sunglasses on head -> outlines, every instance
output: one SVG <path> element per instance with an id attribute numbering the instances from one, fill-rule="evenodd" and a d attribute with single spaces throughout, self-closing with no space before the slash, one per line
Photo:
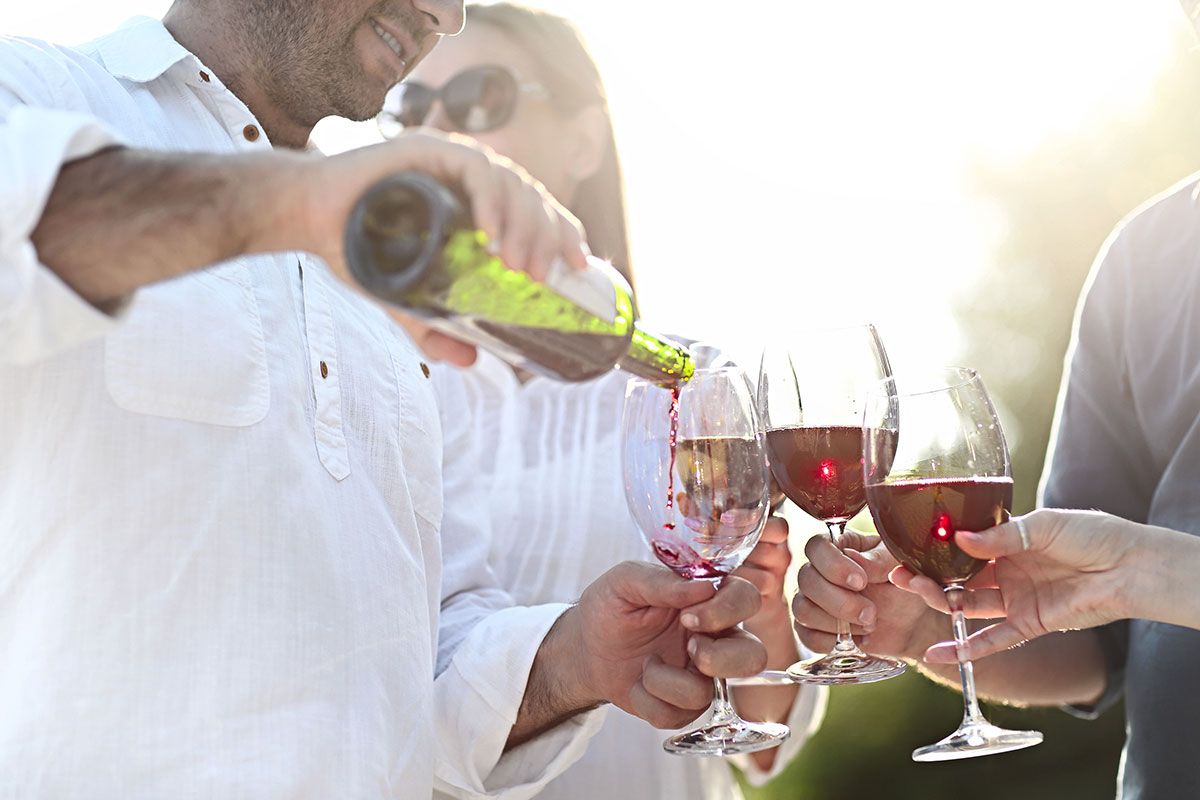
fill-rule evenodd
<path id="1" fill-rule="evenodd" d="M 388 93 L 384 107 L 377 119 L 381 132 L 389 139 L 405 128 L 423 125 L 435 102 L 440 100 L 447 116 L 458 132 L 472 134 L 494 130 L 505 124 L 513 114 L 518 96 L 523 93 L 548 97 L 546 89 L 537 83 L 521 83 L 509 69 L 497 65 L 483 65 L 462 70 L 438 90 L 424 84 L 410 81 L 399 84 Z"/>

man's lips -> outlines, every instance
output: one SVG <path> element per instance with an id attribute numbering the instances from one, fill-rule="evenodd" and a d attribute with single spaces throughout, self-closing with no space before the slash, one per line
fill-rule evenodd
<path id="1" fill-rule="evenodd" d="M 417 48 L 402 31 L 384 21 L 377 18 L 370 18 L 369 23 L 376 34 L 392 52 L 401 66 L 401 73 L 406 70 L 411 57 L 416 54 Z"/>

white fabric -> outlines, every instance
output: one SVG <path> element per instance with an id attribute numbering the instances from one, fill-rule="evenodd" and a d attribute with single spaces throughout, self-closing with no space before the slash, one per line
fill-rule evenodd
<path id="1" fill-rule="evenodd" d="M 487 566 L 489 532 L 471 497 L 476 475 L 461 386 L 426 379 L 412 344 L 379 310 L 345 290 L 319 261 L 296 254 L 236 259 L 190 276 L 141 289 L 130 307 L 113 317 L 98 313 L 39 264 L 29 237 L 63 162 L 115 141 L 162 150 L 228 152 L 269 148 L 265 135 L 250 143 L 241 134 L 253 115 L 154 20 L 142 20 L 77 51 L 10 37 L 0 40 L 0 359 L 0 641 L 0 797 L 419 798 L 437 785 L 465 796 L 528 796 L 578 754 L 602 717 L 587 714 L 502 757 L 534 654 L 562 606 L 492 612 L 511 604 Z"/>
<path id="2" fill-rule="evenodd" d="M 476 441 L 482 448 L 493 531 L 492 563 L 502 584 L 519 604 L 574 600 L 592 580 L 621 560 L 652 560 L 625 501 L 620 462 L 620 426 L 626 376 L 617 372 L 584 384 L 562 384 L 537 377 L 520 386 L 510 368 L 483 352 L 475 366 L 464 373 Z M 680 798 L 724 800 L 741 796 L 730 768 L 720 759 L 690 759 L 666 754 L 660 745 L 667 735 L 614 708 L 582 758 L 539 796 L 544 800 L 634 800 L 638 798 Z M 826 693 L 817 687 L 802 687 L 787 721 L 794 734 L 779 751 L 773 770 L 765 775 L 747 758 L 737 761 L 754 784 L 764 784 L 788 764 L 821 720 Z"/>

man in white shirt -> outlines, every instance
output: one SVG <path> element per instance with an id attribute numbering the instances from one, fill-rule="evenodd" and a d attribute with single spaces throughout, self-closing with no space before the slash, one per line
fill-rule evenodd
<path id="1" fill-rule="evenodd" d="M 681 725 L 707 706 L 712 683 L 688 669 L 687 647 L 709 674 L 733 676 L 758 672 L 766 653 L 751 637 L 721 633 L 756 612 L 759 593 L 746 581 L 729 580 L 719 593 L 647 565 L 619 565 L 590 587 L 577 606 L 512 607 L 486 567 L 487 533 L 474 506 L 472 445 L 455 386 L 434 386 L 412 344 L 381 311 L 342 281 L 341 231 L 349 208 L 366 186 L 397 169 L 418 168 L 460 186 L 507 261 L 539 273 L 557 255 L 577 264 L 584 254 L 578 229 L 550 198 L 481 149 L 422 134 L 329 159 L 271 148 L 304 146 L 313 123 L 325 115 L 370 116 L 411 63 L 463 23 L 461 5 L 452 1 L 179 0 L 162 23 L 144 18 L 74 51 L 30 40 L 0 39 L 0 579 L 0 797 L 424 797 L 435 787 L 464 796 L 528 797 L 571 762 L 599 721 L 590 709 L 610 701 L 661 726 Z"/>

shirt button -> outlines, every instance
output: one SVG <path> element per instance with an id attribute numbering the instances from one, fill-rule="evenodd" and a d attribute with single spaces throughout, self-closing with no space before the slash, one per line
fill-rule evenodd
<path id="1" fill-rule="evenodd" d="M 327 379 L 329 370 L 326 361 L 321 361 L 319 366 L 322 379 Z"/>
<path id="2" fill-rule="evenodd" d="M 200 71 L 199 76 L 202 81 L 207 83 L 211 81 L 209 74 L 204 71 Z"/>
<path id="3" fill-rule="evenodd" d="M 243 130 L 243 136 L 247 141 L 254 142 L 258 140 L 260 136 L 259 129 L 254 125 L 247 125 Z"/>

